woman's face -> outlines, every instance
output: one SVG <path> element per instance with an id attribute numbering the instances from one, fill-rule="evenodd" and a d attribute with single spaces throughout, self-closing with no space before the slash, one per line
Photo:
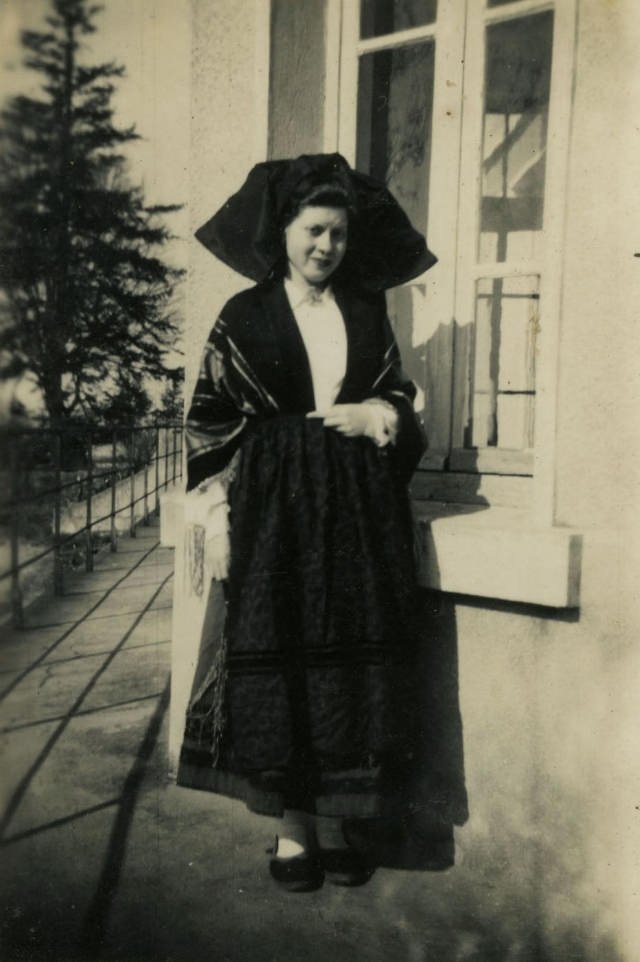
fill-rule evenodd
<path id="1" fill-rule="evenodd" d="M 346 210 L 334 207 L 307 206 L 302 208 L 296 217 L 285 229 L 286 250 L 291 270 L 297 272 L 308 282 L 315 285 L 324 283 L 339 266 L 345 254 L 347 246 L 348 219 Z"/>

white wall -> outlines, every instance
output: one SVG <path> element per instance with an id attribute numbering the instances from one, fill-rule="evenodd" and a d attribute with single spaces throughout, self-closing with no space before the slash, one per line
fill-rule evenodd
<path id="1" fill-rule="evenodd" d="M 193 233 L 240 187 L 255 159 L 255 134 L 264 123 L 262 102 L 257 98 L 255 85 L 256 55 L 261 45 L 268 51 L 269 35 L 257 36 L 258 24 L 254 2 L 226 0 L 192 0 L 191 142 L 189 176 L 190 245 L 185 347 L 187 375 L 186 396 L 190 393 L 203 343 L 221 307 L 232 294 L 252 284 L 220 263 L 193 238 Z"/>
<path id="2" fill-rule="evenodd" d="M 640 476 L 640 450 L 637 440 L 640 423 L 640 324 L 640 258 L 633 255 L 640 252 L 640 128 L 637 121 L 640 102 L 640 71 L 637 64 L 640 41 L 640 15 L 632 0 L 605 3 L 600 0 L 580 0 L 577 76 L 569 172 L 564 294 L 562 315 L 558 423 L 557 519 L 566 524 L 627 526 L 629 509 L 639 504 Z"/>

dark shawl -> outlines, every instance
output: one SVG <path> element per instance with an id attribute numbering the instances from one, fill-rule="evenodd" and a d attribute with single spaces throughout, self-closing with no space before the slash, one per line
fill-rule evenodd
<path id="1" fill-rule="evenodd" d="M 306 350 L 281 280 L 274 283 L 266 282 L 236 295 L 227 302 L 209 335 L 186 423 L 188 474 L 187 491 L 226 468 L 241 442 L 245 429 L 252 420 L 313 411 L 315 407 L 311 373 Z M 399 414 L 399 430 L 394 455 L 402 479 L 408 481 L 425 447 L 425 440 L 413 408 L 416 388 L 402 370 L 399 351 L 388 319 L 384 293 L 371 293 L 335 288 L 335 296 L 345 321 L 348 348 L 346 375 L 336 403 L 357 403 L 372 397 L 379 397 L 392 404 Z"/>

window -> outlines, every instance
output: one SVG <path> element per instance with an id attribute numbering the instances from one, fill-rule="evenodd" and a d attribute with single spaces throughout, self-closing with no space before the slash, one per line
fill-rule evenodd
<path id="1" fill-rule="evenodd" d="M 539 517 L 552 511 L 553 430 L 564 174 L 567 162 L 573 49 L 574 0 L 391 0 L 343 0 L 342 15 L 338 149 L 360 169 L 386 181 L 440 260 L 429 274 L 389 293 L 389 308 L 410 376 L 416 380 L 431 445 L 415 482 L 418 497 L 527 507 L 535 497 Z"/>
<path id="2" fill-rule="evenodd" d="M 362 38 L 376 37 L 436 22 L 437 0 L 362 0 L 361 4 L 360 25 L 360 34 Z"/>
<path id="3" fill-rule="evenodd" d="M 434 46 L 431 40 L 394 49 L 377 51 L 362 55 L 359 61 L 356 166 L 386 182 L 415 223 L 426 223 L 428 219 L 429 178 L 433 88 Z"/>

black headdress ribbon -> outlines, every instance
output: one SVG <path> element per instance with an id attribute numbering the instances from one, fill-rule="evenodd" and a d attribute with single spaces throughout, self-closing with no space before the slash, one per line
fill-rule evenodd
<path id="1" fill-rule="evenodd" d="M 292 160 L 276 160 L 260 163 L 253 167 L 243 185 L 196 233 L 198 240 L 221 261 L 241 274 L 257 282 L 265 280 L 283 259 L 283 217 L 292 196 L 308 181 L 311 186 L 322 182 L 341 183 L 347 191 L 354 212 L 350 225 L 348 251 L 339 272 L 365 289 L 378 291 L 399 285 L 423 273 L 437 261 L 427 246 L 424 236 L 412 226 L 406 214 L 386 186 L 373 178 L 351 168 L 339 153 L 301 156 Z"/>

